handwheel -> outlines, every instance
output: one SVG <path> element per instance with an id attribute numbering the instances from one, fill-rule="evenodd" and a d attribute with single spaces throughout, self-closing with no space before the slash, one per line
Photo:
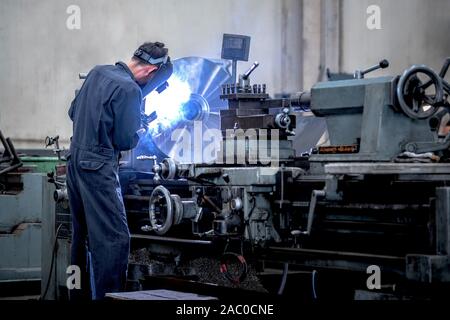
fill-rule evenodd
<path id="1" fill-rule="evenodd" d="M 397 96 L 399 104 L 403 112 L 412 119 L 427 119 L 437 112 L 443 101 L 444 96 L 442 79 L 430 68 L 424 65 L 415 65 L 405 71 L 401 77 L 397 86 Z M 419 78 L 419 73 L 424 75 L 429 79 L 423 81 Z M 433 93 L 427 93 L 427 89 L 429 92 L 431 86 L 433 90 Z"/>
<path id="2" fill-rule="evenodd" d="M 173 225 L 174 215 L 174 207 L 170 193 L 166 188 L 162 186 L 157 186 L 153 191 L 150 198 L 149 205 L 149 213 L 150 223 L 154 231 L 159 235 L 163 235 L 167 233 Z M 156 207 L 160 208 L 158 214 L 157 212 Z"/>

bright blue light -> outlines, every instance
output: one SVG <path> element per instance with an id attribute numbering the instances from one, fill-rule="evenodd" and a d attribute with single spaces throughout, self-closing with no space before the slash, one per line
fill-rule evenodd
<path id="1" fill-rule="evenodd" d="M 191 94 L 191 89 L 189 83 L 181 79 L 178 75 L 174 74 L 168 81 L 169 87 L 160 94 L 158 92 L 154 91 L 146 97 L 145 113 L 150 114 L 154 111 L 156 111 L 158 118 L 149 125 L 149 133 L 156 134 L 161 133 L 162 131 L 175 127 L 183 118 L 183 106 L 189 101 Z"/>

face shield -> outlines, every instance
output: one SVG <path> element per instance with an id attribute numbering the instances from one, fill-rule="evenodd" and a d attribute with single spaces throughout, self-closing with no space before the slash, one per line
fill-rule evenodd
<path id="1" fill-rule="evenodd" d="M 168 86 L 168 82 L 167 81 L 171 76 L 173 72 L 173 65 L 168 56 L 166 62 L 160 65 L 158 69 L 154 72 L 153 76 L 145 85 L 141 86 L 142 93 L 144 98 L 148 96 L 152 92 L 155 90 L 159 93 L 163 92 Z M 156 111 L 149 115 L 145 115 L 145 110 L 141 110 L 141 121 L 144 128 L 148 127 L 149 124 L 154 121 L 157 117 Z"/>
<path id="2" fill-rule="evenodd" d="M 173 73 L 173 66 L 171 62 L 170 57 L 166 55 L 160 58 L 153 58 L 148 54 L 142 50 L 138 49 L 134 54 L 134 56 L 151 64 L 158 66 L 158 70 L 156 70 L 153 76 L 145 85 L 141 86 L 143 97 L 145 97 L 153 91 L 156 90 L 160 93 L 166 89 L 168 85 L 167 81 Z"/>

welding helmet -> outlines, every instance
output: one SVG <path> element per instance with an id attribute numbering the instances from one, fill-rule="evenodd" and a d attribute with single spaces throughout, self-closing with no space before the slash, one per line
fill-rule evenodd
<path id="1" fill-rule="evenodd" d="M 173 66 L 169 56 L 168 55 L 158 58 L 153 58 L 146 52 L 141 49 L 135 50 L 134 56 L 146 62 L 158 67 L 158 69 L 155 73 L 151 80 L 148 81 L 146 85 L 141 86 L 142 92 L 144 97 L 146 96 L 156 89 L 160 93 L 165 90 L 168 86 L 167 80 L 169 79 L 173 72 Z"/>

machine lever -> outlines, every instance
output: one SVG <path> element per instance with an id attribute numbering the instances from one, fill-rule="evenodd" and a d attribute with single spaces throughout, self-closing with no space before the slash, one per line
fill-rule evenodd
<path id="1" fill-rule="evenodd" d="M 354 77 L 357 79 L 363 79 L 365 75 L 371 72 L 375 71 L 379 69 L 385 69 L 389 67 L 389 61 L 385 59 L 381 61 L 380 61 L 378 65 L 376 65 L 364 70 L 357 70 L 355 73 Z"/>
<path id="2" fill-rule="evenodd" d="M 253 65 L 252 65 L 250 69 L 245 72 L 242 77 L 243 80 L 247 80 L 250 76 L 253 71 L 259 66 L 259 62 L 255 61 Z"/>

